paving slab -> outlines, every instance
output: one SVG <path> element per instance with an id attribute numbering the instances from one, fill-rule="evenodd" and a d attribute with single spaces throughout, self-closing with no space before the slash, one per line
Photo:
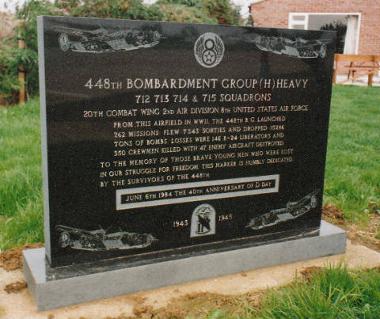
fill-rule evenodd
<path id="1" fill-rule="evenodd" d="M 156 259 L 154 263 L 132 263 L 127 259 L 117 259 L 110 262 L 101 261 L 96 263 L 78 264 L 65 267 L 51 268 L 46 262 L 45 248 L 23 250 L 24 264 L 24 274 L 30 291 L 33 295 L 38 309 L 42 311 L 102 299 L 179 284 L 187 282 L 218 277 L 245 271 L 344 253 L 346 246 L 346 235 L 343 230 L 322 220 L 319 232 L 311 234 L 309 233 L 288 237 L 287 240 L 274 241 L 257 246 L 253 241 L 250 246 L 240 245 L 233 249 L 213 250 L 206 254 L 197 254 L 174 256 L 164 259 Z M 109 283 L 119 283 L 114 285 Z"/>
<path id="2" fill-rule="evenodd" d="M 29 291 L 25 289 L 17 294 L 8 294 L 3 290 L 7 284 L 24 279 L 22 271 L 20 270 L 10 272 L 0 269 L 0 306 L 4 311 L 0 319 L 46 319 L 50 316 L 55 319 L 78 319 L 82 316 L 86 318 L 97 319 L 103 319 L 108 316 L 129 315 L 133 315 L 133 308 L 137 305 L 150 305 L 155 308 L 163 307 L 169 303 L 171 299 L 199 292 L 205 292 L 229 295 L 239 294 L 284 285 L 290 282 L 306 267 L 336 265 L 343 262 L 350 268 L 369 268 L 380 266 L 380 253 L 361 245 L 355 245 L 348 241 L 345 254 L 321 258 L 254 270 L 236 274 L 230 275 L 152 290 L 122 296 L 48 311 L 38 312 L 34 301 Z"/>

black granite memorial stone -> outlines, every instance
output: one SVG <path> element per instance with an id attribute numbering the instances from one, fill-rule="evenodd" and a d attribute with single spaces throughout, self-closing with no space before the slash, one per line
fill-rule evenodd
<path id="1" fill-rule="evenodd" d="M 318 234 L 320 224 L 331 88 L 331 73 L 333 61 L 335 34 L 330 32 L 182 24 L 105 19 L 60 17 L 41 17 L 39 21 L 39 41 L 45 201 L 45 236 L 47 257 L 52 267 L 122 257 L 131 262 L 153 262 L 160 258 L 172 258 L 229 249 Z"/>

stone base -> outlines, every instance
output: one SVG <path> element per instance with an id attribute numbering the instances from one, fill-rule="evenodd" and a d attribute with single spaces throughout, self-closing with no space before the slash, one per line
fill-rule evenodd
<path id="1" fill-rule="evenodd" d="M 342 229 L 322 221 L 319 236 L 302 238 L 257 246 L 190 257 L 124 268 L 98 272 L 90 274 L 58 279 L 48 279 L 44 248 L 26 250 L 23 252 L 24 258 L 24 274 L 30 291 L 34 297 L 37 304 L 38 310 L 46 310 L 93 300 L 106 298 L 149 289 L 196 280 L 225 275 L 262 267 L 266 267 L 320 257 L 344 253 L 346 246 L 346 234 Z"/>

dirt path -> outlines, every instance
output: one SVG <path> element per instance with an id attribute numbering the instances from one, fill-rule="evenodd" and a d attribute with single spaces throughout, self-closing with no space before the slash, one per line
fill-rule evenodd
<path id="1" fill-rule="evenodd" d="M 373 207 L 373 211 L 368 217 L 368 225 L 364 226 L 360 226 L 354 223 L 345 220 L 343 211 L 338 208 L 332 204 L 326 204 L 323 208 L 323 218 L 327 221 L 336 225 L 346 230 L 348 238 L 354 243 L 360 244 L 380 252 L 380 238 L 378 238 L 378 234 L 380 234 L 380 215 L 377 206 Z"/>
<path id="2" fill-rule="evenodd" d="M 242 294 L 249 294 L 243 298 L 255 298 L 255 292 L 271 287 L 275 287 L 289 283 L 307 267 L 317 267 L 344 262 L 351 268 L 380 266 L 380 253 L 360 245 L 354 245 L 348 242 L 347 252 L 343 255 L 327 257 L 301 262 L 261 269 L 205 280 L 122 296 L 59 309 L 53 311 L 37 312 L 30 294 L 27 289 L 22 289 L 14 293 L 7 293 L 4 289 L 7 285 L 24 280 L 21 270 L 9 271 L 0 268 L 0 310 L 1 319 L 77 319 L 81 317 L 89 319 L 124 318 L 131 316 L 148 317 L 152 310 L 168 306 L 165 310 L 181 317 L 181 312 L 185 307 L 189 307 L 200 300 L 205 300 L 217 306 L 219 302 L 239 302 Z M 182 298 L 180 302 L 170 303 L 175 298 Z M 241 295 L 230 298 L 224 298 L 220 295 L 226 296 L 231 295 Z M 173 304 L 179 305 L 174 308 Z"/>

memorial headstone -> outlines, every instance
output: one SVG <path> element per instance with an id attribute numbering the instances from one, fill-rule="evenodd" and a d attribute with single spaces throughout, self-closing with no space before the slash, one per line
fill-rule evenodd
<path id="1" fill-rule="evenodd" d="M 255 267 L 341 252 L 344 248 L 344 237 L 341 233 L 337 245 L 328 244 L 337 231 L 326 234 L 320 228 L 335 36 L 332 32 L 217 26 L 87 18 L 55 17 L 40 17 L 38 21 L 45 207 L 45 246 L 47 261 L 44 285 L 67 285 L 67 278 L 79 282 L 100 271 L 116 276 L 112 270 L 123 269 L 131 274 L 156 271 L 154 280 L 138 286 L 129 282 L 124 290 L 110 291 L 109 295 L 242 270 Z M 45 301 L 52 297 L 45 294 L 39 308 L 47 308 L 82 300 Z M 203 266 L 232 256 L 236 259 L 220 265 L 219 271 L 210 272 Z M 326 243 L 324 249 L 311 252 L 294 245 L 313 245 L 324 239 Z M 26 269 L 29 278 L 33 277 L 33 266 Z M 276 253 L 270 247 L 286 255 L 276 259 Z M 198 267 L 197 271 L 189 271 L 189 267 Z M 31 264 L 26 254 L 26 267 Z M 85 300 L 102 296 L 90 295 Z M 266 261 L 258 261 L 265 255 Z"/>

